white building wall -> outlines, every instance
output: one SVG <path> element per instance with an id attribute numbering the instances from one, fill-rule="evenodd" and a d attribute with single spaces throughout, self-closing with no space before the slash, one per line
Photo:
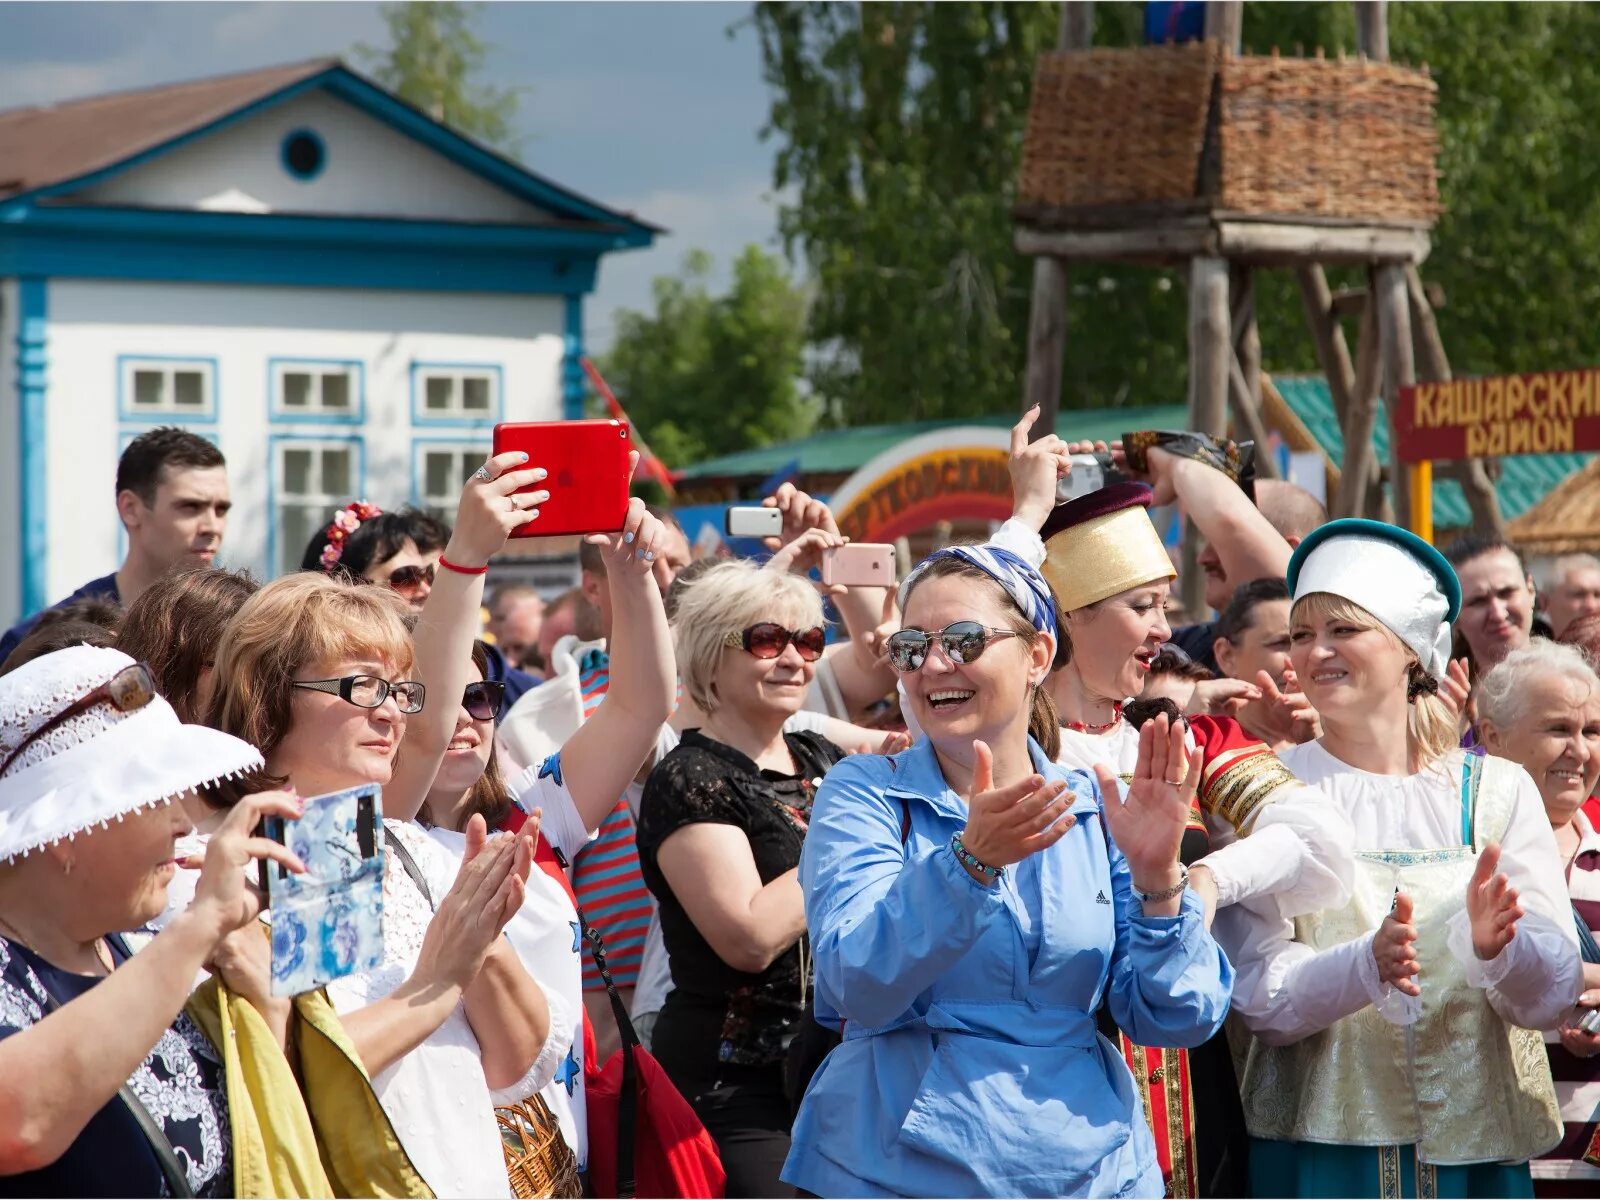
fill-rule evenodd
<path id="1" fill-rule="evenodd" d="M 20 549 L 21 529 L 19 416 L 17 386 L 17 320 L 18 288 L 14 279 L 0 278 L 0 565 L 0 628 L 7 627 L 19 612 L 21 604 Z"/>
<path id="2" fill-rule="evenodd" d="M 131 436 L 160 422 L 118 414 L 119 356 L 206 358 L 215 362 L 217 407 L 215 423 L 190 423 L 196 431 L 214 436 L 227 458 L 235 507 L 224 545 L 223 564 L 271 577 L 268 498 L 275 437 L 291 434 L 311 440 L 359 438 L 365 462 L 359 494 L 388 509 L 413 499 L 415 447 L 422 442 L 489 444 L 493 420 L 415 426 L 412 417 L 413 364 L 475 364 L 500 368 L 500 420 L 554 420 L 562 415 L 560 373 L 564 342 L 564 307 L 561 297 L 248 287 L 224 285 L 52 280 L 50 285 L 49 456 L 50 555 L 47 591 L 52 601 L 118 566 L 123 547 L 112 491 L 118 455 Z M 365 376 L 365 413 L 359 426 L 274 419 L 270 412 L 270 359 L 355 360 Z M 15 537 L 16 519 L 3 522 L 5 537 Z M 15 387 L 7 385 L 0 395 L 14 405 Z"/>
<path id="3" fill-rule="evenodd" d="M 234 209 L 250 211 L 512 223 L 548 220 L 548 215 L 328 93 L 316 90 L 268 109 L 75 194 L 84 203 L 184 209 Z M 325 167 L 312 180 L 297 179 L 284 168 L 281 155 L 285 136 L 302 128 L 314 132 L 325 145 Z"/>

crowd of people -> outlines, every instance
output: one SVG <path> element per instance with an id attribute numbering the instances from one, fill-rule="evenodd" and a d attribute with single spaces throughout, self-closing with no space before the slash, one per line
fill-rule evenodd
<path id="1" fill-rule="evenodd" d="M 121 456 L 114 497 L 129 549 L 119 569 L 7 632 L 0 644 L 0 1195 L 683 1196 L 1507 1196 L 1591 1194 L 1600 1182 L 1600 560 L 1568 555 L 1535 580 L 1512 544 L 1484 537 L 1436 548 L 1393 525 L 1328 516 L 1301 488 L 1252 477 L 1228 442 L 1150 430 L 1108 446 L 1032 436 L 1032 412 L 1012 430 L 1013 514 L 984 543 L 939 547 L 890 588 L 817 583 L 822 558 L 845 542 L 826 504 L 787 483 L 760 501 L 782 517 L 765 559 L 695 558 L 671 514 L 631 500 L 623 528 L 582 539 L 579 585 L 556 597 L 513 582 L 485 591 L 493 558 L 550 497 L 558 464 L 492 456 L 464 485 L 454 522 L 354 500 L 328 515 L 295 572 L 267 583 L 218 566 L 230 508 L 226 461 L 210 441 L 170 427 L 144 433 Z M 298 820 L 310 798 L 369 785 L 381 800 L 381 951 L 373 963 L 291 997 L 273 986 L 274 926 L 258 869 L 307 870 L 271 825 Z M 1177 503 L 1204 539 L 1206 620 L 1173 621 L 1175 569 L 1149 509 Z M 1059 503 L 1075 453 L 1105 455 L 1117 481 Z"/>

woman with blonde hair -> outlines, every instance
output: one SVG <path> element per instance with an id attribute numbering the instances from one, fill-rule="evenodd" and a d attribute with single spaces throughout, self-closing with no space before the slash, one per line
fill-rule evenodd
<path id="1" fill-rule="evenodd" d="M 1520 765 L 1458 748 L 1454 715 L 1435 694 L 1449 666 L 1450 630 L 1462 597 L 1454 571 L 1433 547 L 1395 526 L 1348 518 L 1322 526 L 1297 547 L 1290 566 L 1292 667 L 1322 720 L 1323 736 L 1279 756 L 1301 780 L 1318 785 L 1355 831 L 1356 882 L 1350 902 L 1290 922 L 1237 906 L 1218 913 L 1217 931 L 1239 972 L 1233 1004 L 1254 1033 L 1242 1086 L 1255 1192 L 1276 1195 L 1529 1195 L 1528 1160 L 1555 1146 L 1562 1131 L 1538 1030 L 1556 1027 L 1579 996 L 1582 967 L 1554 840 L 1536 785 Z"/>
<path id="2" fill-rule="evenodd" d="M 469 822 L 461 866 L 410 820 L 438 768 L 429 768 L 412 767 L 417 796 L 385 794 L 384 959 L 371 973 L 337 979 L 327 990 L 413 1165 L 438 1195 L 508 1195 L 509 1187 L 490 1089 L 507 1089 L 518 1099 L 537 1089 L 550 1016 L 544 993 L 500 934 L 522 903 L 536 829 L 487 842 L 481 816 Z M 253 743 L 266 759 L 261 778 L 310 796 L 372 783 L 389 789 L 408 720 L 424 712 L 425 688 L 410 677 L 415 656 L 403 601 L 392 592 L 305 572 L 269 583 L 244 604 L 225 630 L 216 659 L 208 723 Z M 543 478 L 519 453 L 492 458 L 465 486 L 462 506 L 478 518 L 457 531 L 441 561 L 479 569 L 471 554 L 491 523 L 501 538 L 549 493 L 516 491 Z M 421 738 L 441 758 L 456 723 L 458 697 L 445 697 L 417 723 Z M 226 785 L 206 793 L 219 808 L 227 808 L 240 789 Z M 406 805 L 397 819 L 390 802 Z"/>
<path id="3" fill-rule="evenodd" d="M 811 585 L 798 576 L 735 560 L 713 566 L 682 591 L 672 625 L 684 692 L 706 719 L 656 765 L 646 783 L 640 807 L 638 842 L 643 877 L 656 898 L 674 986 L 654 1027 L 653 1048 L 664 1070 L 695 1109 L 721 1151 L 729 1197 L 780 1194 L 779 1172 L 788 1150 L 791 1107 L 783 1085 L 786 1052 L 808 1013 L 810 984 L 804 901 L 796 873 L 816 787 L 843 751 L 817 733 L 785 733 L 785 724 L 801 707 L 826 641 L 821 600 Z"/>

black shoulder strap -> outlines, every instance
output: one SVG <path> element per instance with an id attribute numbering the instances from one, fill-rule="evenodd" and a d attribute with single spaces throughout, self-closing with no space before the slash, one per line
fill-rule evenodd
<path id="1" fill-rule="evenodd" d="M 620 1200 L 631 1200 L 636 1195 L 635 1164 L 635 1148 L 638 1100 L 638 1086 L 635 1050 L 641 1043 L 626 1007 L 622 1000 L 606 962 L 604 943 L 597 929 L 587 922 L 580 909 L 578 913 L 597 970 L 605 986 L 620 1035 L 623 1060 L 623 1079 L 619 1100 L 617 1142 L 617 1195 Z"/>
<path id="2" fill-rule="evenodd" d="M 437 905 L 432 895 L 426 879 L 415 860 L 403 842 L 386 824 L 384 830 L 386 846 L 392 849 L 406 873 L 418 888 L 431 909 L 437 911 Z"/>
<path id="3" fill-rule="evenodd" d="M 132 1116 L 155 1156 L 171 1196 L 183 1198 L 196 1196 L 170 1141 L 159 1124 L 128 1083 L 124 1082 L 116 1094 Z M 40 989 L 45 997 L 44 1009 L 47 1013 L 56 1011 L 61 1005 L 40 980 Z"/>

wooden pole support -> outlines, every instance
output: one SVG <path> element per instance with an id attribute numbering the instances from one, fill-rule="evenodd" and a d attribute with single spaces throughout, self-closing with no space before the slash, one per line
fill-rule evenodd
<path id="1" fill-rule="evenodd" d="M 1409 299 L 1403 266 L 1385 263 L 1377 268 L 1375 281 L 1383 382 L 1383 395 L 1390 425 L 1390 480 L 1399 524 L 1412 525 L 1410 498 L 1402 484 L 1407 475 L 1399 458 L 1398 439 L 1395 423 L 1400 389 L 1416 382 Z"/>
<path id="2" fill-rule="evenodd" d="M 1198 257 L 1192 260 L 1190 284 L 1189 355 L 1190 362 L 1189 407 L 1191 429 L 1216 436 L 1226 436 L 1226 411 L 1229 382 L 1229 360 L 1232 354 L 1229 297 L 1229 265 L 1225 259 L 1210 257 Z"/>
<path id="3" fill-rule="evenodd" d="M 1031 432 L 1032 440 L 1055 432 L 1064 363 L 1067 286 L 1066 265 L 1058 259 L 1045 257 L 1035 259 L 1028 341 L 1028 355 L 1022 408 L 1025 412 L 1035 405 L 1039 405 L 1040 415 Z"/>

